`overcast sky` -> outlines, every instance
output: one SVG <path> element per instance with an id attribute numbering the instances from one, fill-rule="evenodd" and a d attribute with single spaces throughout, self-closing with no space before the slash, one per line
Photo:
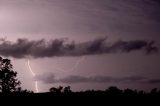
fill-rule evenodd
<path id="1" fill-rule="evenodd" d="M 160 2 L 157 0 L 0 0 L 0 55 L 11 59 L 15 69 L 18 73 L 18 78 L 21 80 L 23 88 L 26 88 L 35 91 L 34 81 L 38 80 L 38 87 L 40 92 L 45 92 L 51 87 L 60 85 L 65 86 L 70 85 L 73 90 L 98 89 L 105 89 L 109 86 L 114 85 L 123 88 L 141 89 L 148 90 L 155 87 L 160 88 L 160 57 L 159 52 L 160 42 L 159 44 L 160 36 Z M 34 78 L 27 65 L 28 59 L 30 60 L 30 64 L 32 69 L 36 75 Z"/>

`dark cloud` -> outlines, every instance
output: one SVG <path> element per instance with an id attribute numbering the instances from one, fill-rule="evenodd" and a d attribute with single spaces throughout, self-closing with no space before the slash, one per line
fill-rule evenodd
<path id="1" fill-rule="evenodd" d="M 147 83 L 152 84 L 160 84 L 160 79 L 150 79 L 152 80 L 148 80 Z"/>
<path id="2" fill-rule="evenodd" d="M 45 83 L 56 83 L 58 81 L 55 79 L 55 75 L 52 73 L 44 73 L 40 75 L 36 75 L 34 79 L 37 80 L 41 81 Z"/>
<path id="3" fill-rule="evenodd" d="M 128 76 L 130 77 L 125 77 L 120 79 L 120 80 L 128 82 L 133 81 L 142 81 L 147 79 L 147 78 L 140 76 Z"/>
<path id="4" fill-rule="evenodd" d="M 58 80 L 58 82 L 67 83 L 71 83 L 69 84 L 76 83 L 102 83 L 109 82 L 113 80 L 111 77 L 107 76 L 97 76 L 91 77 L 77 76 L 69 76 Z"/>
<path id="5" fill-rule="evenodd" d="M 160 0 L 152 0 L 153 2 L 158 3 L 160 4 Z"/>
<path id="6" fill-rule="evenodd" d="M 146 48 L 146 53 L 149 54 L 153 52 L 158 52 L 158 47 L 154 46 L 155 41 L 151 41 Z"/>
<path id="7" fill-rule="evenodd" d="M 48 74 L 37 75 L 35 78 L 35 80 L 42 81 L 42 82 L 47 84 L 60 83 L 72 84 L 83 83 L 111 83 L 109 82 L 114 83 L 134 83 L 149 84 L 160 84 L 160 79 L 150 78 L 139 76 L 128 76 L 120 77 L 104 76 L 90 76 L 88 77 L 76 75 L 67 76 L 63 78 L 59 78 L 59 79 L 55 77 L 54 73 L 46 73 Z"/>
<path id="8" fill-rule="evenodd" d="M 38 80 L 48 84 L 51 83 L 66 83 L 70 84 L 81 83 L 100 83 L 115 82 L 120 82 L 125 83 L 130 82 L 128 83 L 133 82 L 141 82 L 145 80 L 146 80 L 146 78 L 139 76 L 121 77 L 123 78 L 114 77 L 116 78 L 109 76 L 94 76 L 88 77 L 76 75 L 73 75 L 58 79 L 57 79 L 53 73 L 48 73 L 50 74 L 46 74 L 38 75 L 36 76 L 36 80 Z"/>
<path id="9" fill-rule="evenodd" d="M 143 51 L 147 53 L 148 54 L 155 52 L 158 52 L 158 48 L 155 46 L 154 45 L 154 41 L 137 40 L 129 41 L 118 41 L 111 43 L 107 42 L 107 38 L 101 38 L 91 41 L 79 43 L 76 43 L 73 41 L 69 43 L 68 44 L 67 38 L 63 38 L 65 39 L 58 39 L 47 41 L 45 39 L 37 40 L 31 40 L 31 41 L 27 39 L 19 39 L 15 42 L 8 41 L 4 39 L 1 39 L 0 42 L 0 55 L 8 57 L 8 56 L 16 58 L 24 58 L 28 57 L 39 58 L 47 57 L 62 56 L 76 56 L 100 54 L 113 53 L 128 53 L 134 51 Z"/>

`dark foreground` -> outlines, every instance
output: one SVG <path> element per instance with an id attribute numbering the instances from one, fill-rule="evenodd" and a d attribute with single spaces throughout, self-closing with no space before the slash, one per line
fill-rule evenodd
<path id="1" fill-rule="evenodd" d="M 39 93 L 1 93 L 0 96 L 0 100 L 2 104 L 2 102 L 15 104 L 18 103 L 22 103 L 26 105 L 41 104 L 45 105 L 52 104 L 64 104 L 68 105 L 68 103 L 71 104 L 69 103 L 76 105 L 86 105 L 86 103 L 91 105 L 92 104 L 104 105 L 105 104 L 120 104 L 135 105 L 139 105 L 139 103 L 145 104 L 149 104 L 153 105 L 158 103 L 159 105 L 160 99 L 160 92 L 151 92 L 153 93 L 138 92 L 136 93 L 132 91 L 123 92 L 119 91 L 110 92 L 112 91 L 106 92 L 108 91 L 86 91 L 84 92 L 57 92 Z"/>

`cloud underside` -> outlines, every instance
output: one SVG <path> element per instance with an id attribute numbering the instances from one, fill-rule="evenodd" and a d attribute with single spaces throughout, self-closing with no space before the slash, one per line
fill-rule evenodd
<path id="1" fill-rule="evenodd" d="M 69 42 L 67 38 L 61 39 L 56 39 L 48 41 L 44 40 L 46 39 L 37 40 L 19 39 L 15 42 L 8 41 L 4 39 L 0 39 L 0 55 L 8 57 L 21 58 L 31 57 L 36 58 L 50 57 L 59 56 L 74 56 L 93 55 L 105 54 L 114 53 L 129 53 L 133 51 L 142 51 L 148 54 L 155 52 L 158 52 L 158 48 L 153 44 L 156 42 L 152 41 L 138 40 L 129 41 L 125 41 L 121 40 L 113 42 L 108 42 L 106 37 L 104 38 L 100 38 L 90 41 L 78 43 L 74 43 L 76 42 L 74 41 Z"/>
<path id="2" fill-rule="evenodd" d="M 152 79 L 140 76 L 135 76 L 119 77 L 103 76 L 97 76 L 87 77 L 76 75 L 69 76 L 62 78 L 58 79 L 54 77 L 56 76 L 52 73 L 47 73 L 49 74 L 37 75 L 35 78 L 35 80 L 42 81 L 42 82 L 47 84 L 58 83 L 76 84 L 79 83 L 111 83 L 109 82 L 114 83 L 138 83 L 153 84 L 160 84 L 160 79 Z"/>

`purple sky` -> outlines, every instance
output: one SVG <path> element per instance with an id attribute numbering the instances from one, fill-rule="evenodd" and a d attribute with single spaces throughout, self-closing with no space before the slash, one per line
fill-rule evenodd
<path id="1" fill-rule="evenodd" d="M 38 87 L 41 92 L 47 91 L 52 86 L 57 86 L 61 85 L 65 86 L 70 85 L 73 90 L 98 89 L 105 89 L 111 85 L 115 85 L 123 89 L 127 87 L 135 89 L 143 89 L 148 90 L 155 87 L 160 88 L 160 56 L 158 50 L 160 46 L 159 39 L 160 41 L 160 2 L 157 0 L 0 0 L 0 38 L 1 36 L 0 45 L 0 55 L 12 59 L 12 63 L 14 64 L 14 69 L 18 72 L 18 76 L 22 83 L 23 88 L 26 88 L 35 91 L 34 80 L 38 80 Z M 28 68 L 27 61 L 30 58 L 30 66 L 37 76 L 34 79 Z M 40 39 L 46 39 L 43 41 Z M 155 40 L 155 43 L 151 42 Z"/>

